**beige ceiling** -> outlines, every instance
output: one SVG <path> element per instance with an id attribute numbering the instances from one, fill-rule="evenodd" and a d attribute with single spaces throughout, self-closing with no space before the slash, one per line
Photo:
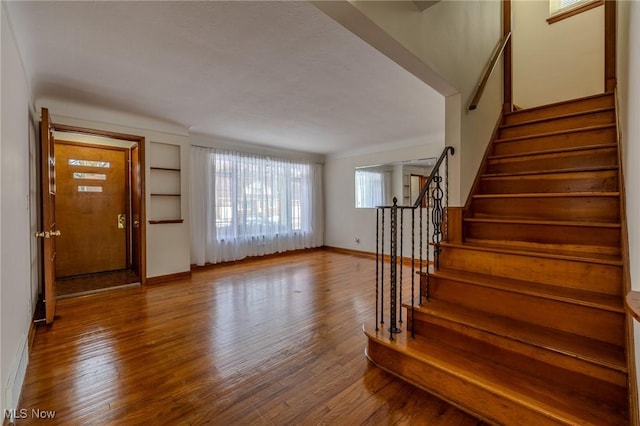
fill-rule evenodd
<path id="1" fill-rule="evenodd" d="M 444 133 L 444 98 L 307 2 L 226 2 L 214 1 L 192 2 L 97 2 L 19 1 L 7 3 L 7 9 L 35 98 L 56 99 L 107 108 L 179 124 L 195 133 L 289 149 L 326 154 Z"/>

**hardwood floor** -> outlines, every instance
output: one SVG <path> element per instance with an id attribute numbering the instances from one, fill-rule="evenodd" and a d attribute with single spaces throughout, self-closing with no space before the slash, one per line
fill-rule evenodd
<path id="1" fill-rule="evenodd" d="M 366 343 L 361 324 L 374 318 L 374 260 L 322 250 L 313 250 L 196 271 L 190 280 L 120 290 L 58 301 L 56 323 L 37 330 L 19 408 L 56 411 L 55 419 L 47 424 L 83 425 L 92 424 L 180 424 L 275 425 L 340 424 L 476 425 L 480 422 L 443 401 L 408 384 L 370 364 L 363 354 Z M 26 418 L 17 424 L 42 423 L 42 419 Z"/>

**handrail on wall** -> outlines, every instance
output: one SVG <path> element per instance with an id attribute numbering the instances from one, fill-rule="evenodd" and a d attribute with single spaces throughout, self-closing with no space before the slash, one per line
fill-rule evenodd
<path id="1" fill-rule="evenodd" d="M 511 37 L 511 32 L 509 32 L 500 40 L 485 72 L 467 109 L 471 111 L 476 109 L 479 102 L 482 96 L 485 87 L 489 79 L 493 72 L 498 61 Z"/>

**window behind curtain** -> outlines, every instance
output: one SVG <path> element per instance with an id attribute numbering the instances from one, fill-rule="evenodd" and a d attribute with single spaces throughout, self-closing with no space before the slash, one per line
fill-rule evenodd
<path id="1" fill-rule="evenodd" d="M 250 256 L 256 256 L 319 246 L 323 244 L 323 228 L 322 165 L 318 164 L 203 147 L 192 146 L 190 156 L 190 183 L 191 257 L 194 264 L 201 265 L 241 259 Z"/>
<path id="2" fill-rule="evenodd" d="M 383 172 L 362 170 L 355 170 L 355 204 L 356 208 L 367 208 L 385 205 L 385 175 Z"/>
<path id="3" fill-rule="evenodd" d="M 215 203 L 217 235 L 219 240 L 226 240 L 244 237 L 257 237 L 283 235 L 310 228 L 311 224 L 304 217 L 303 210 L 312 208 L 304 198 L 305 188 L 311 185 L 309 174 L 310 165 L 267 158 L 221 152 L 215 154 Z"/>

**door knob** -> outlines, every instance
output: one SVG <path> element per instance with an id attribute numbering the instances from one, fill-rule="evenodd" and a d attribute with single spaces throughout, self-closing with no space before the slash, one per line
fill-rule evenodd
<path id="1" fill-rule="evenodd" d="M 133 227 L 137 228 L 138 227 L 139 227 L 140 222 L 138 220 L 134 220 L 133 223 Z"/>
<path id="2" fill-rule="evenodd" d="M 34 233 L 34 237 L 39 238 L 46 238 L 46 239 L 50 238 L 50 234 L 49 231 L 46 231 L 42 232 L 36 232 Z"/>
<path id="3" fill-rule="evenodd" d="M 61 235 L 61 231 L 60 230 L 56 230 L 54 231 L 50 231 L 50 236 L 59 236 Z"/>

